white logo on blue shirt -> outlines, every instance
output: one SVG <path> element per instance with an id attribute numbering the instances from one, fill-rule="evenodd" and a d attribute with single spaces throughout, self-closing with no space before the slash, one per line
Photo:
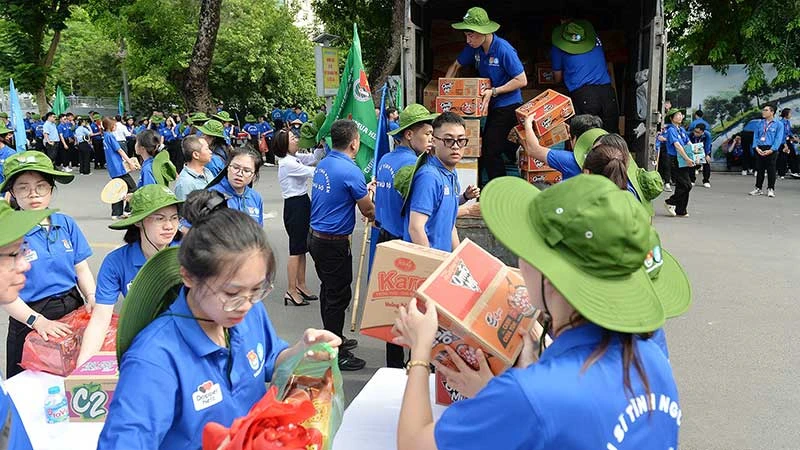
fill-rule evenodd
<path id="1" fill-rule="evenodd" d="M 71 244 L 68 240 L 64 239 L 62 242 L 67 253 L 68 252 L 73 252 L 73 249 Z"/>
<path id="2" fill-rule="evenodd" d="M 489 60 L 488 65 L 491 66 L 498 66 L 500 65 L 499 58 L 495 57 L 489 57 Z"/>
<path id="3" fill-rule="evenodd" d="M 258 343 L 255 351 L 251 349 L 247 354 L 248 361 L 251 368 L 254 372 L 253 376 L 258 377 L 261 373 L 265 363 L 264 352 L 264 348 L 262 343 Z"/>

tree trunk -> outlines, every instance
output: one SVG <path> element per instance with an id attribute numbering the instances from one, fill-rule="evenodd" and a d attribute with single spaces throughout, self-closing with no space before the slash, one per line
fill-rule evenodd
<path id="1" fill-rule="evenodd" d="M 405 0 L 393 0 L 391 29 L 388 36 L 393 37 L 389 40 L 390 44 L 383 58 L 379 59 L 375 67 L 370 70 L 369 81 L 376 104 L 380 103 L 380 89 L 384 84 L 395 69 L 400 59 L 402 48 L 402 41 L 404 21 L 405 5 Z"/>
<path id="2" fill-rule="evenodd" d="M 40 114 L 43 115 L 50 110 L 50 106 L 48 102 L 48 97 L 46 92 L 47 78 L 47 73 L 52 66 L 59 43 L 61 35 L 61 31 L 57 29 L 54 33 L 46 54 L 40 64 L 44 69 L 45 74 L 42 80 L 42 84 L 36 92 L 37 103 Z"/>
<path id="3" fill-rule="evenodd" d="M 192 58 L 189 65 L 182 92 L 186 105 L 190 111 L 196 111 L 209 112 L 213 106 L 208 84 L 208 76 L 212 63 L 215 44 L 220 23 L 220 12 L 222 0 L 202 0 L 201 4 L 199 26 L 197 38 L 193 48 Z"/>

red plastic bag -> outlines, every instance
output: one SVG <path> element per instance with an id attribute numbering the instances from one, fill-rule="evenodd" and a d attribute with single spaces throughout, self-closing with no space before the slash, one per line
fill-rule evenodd
<path id="1" fill-rule="evenodd" d="M 261 137 L 259 140 L 259 151 L 263 154 L 268 153 L 269 151 L 268 145 L 266 137 Z"/>
<path id="2" fill-rule="evenodd" d="M 62 317 L 58 321 L 69 325 L 72 330 L 72 334 L 62 337 L 50 337 L 47 342 L 35 331 L 28 333 L 24 343 L 22 360 L 20 364 L 26 370 L 42 371 L 61 376 L 67 376 L 75 370 L 84 332 L 89 322 L 91 315 L 82 307 Z M 116 351 L 116 336 L 118 320 L 118 315 L 113 315 L 102 346 L 100 351 Z"/>

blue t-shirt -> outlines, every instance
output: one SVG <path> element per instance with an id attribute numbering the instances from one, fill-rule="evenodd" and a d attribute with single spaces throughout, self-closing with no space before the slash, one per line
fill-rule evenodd
<path id="1" fill-rule="evenodd" d="M 157 131 L 164 139 L 164 143 L 168 143 L 173 141 L 177 138 L 176 129 L 165 126 L 160 126 Z"/>
<path id="2" fill-rule="evenodd" d="M 16 154 L 15 150 L 9 146 L 3 146 L 0 150 L 0 183 L 2 183 L 5 179 L 3 172 L 4 163 L 6 159 Z M 10 186 L 6 186 L 6 190 L 10 188 Z"/>
<path id="3" fill-rule="evenodd" d="M 47 139 L 46 143 L 52 143 L 59 142 L 59 133 L 58 128 L 56 124 L 49 121 L 46 121 L 43 126 L 43 132 L 47 134 L 46 140 Z"/>
<path id="4" fill-rule="evenodd" d="M 140 178 L 138 182 L 137 187 L 142 187 L 146 185 L 154 184 L 158 184 L 154 176 L 153 171 L 153 166 L 154 158 L 150 157 L 142 162 L 141 167 Z"/>
<path id="5" fill-rule="evenodd" d="M 775 120 L 768 122 L 764 119 L 761 119 L 756 127 L 754 135 L 753 146 L 754 149 L 760 146 L 769 146 L 771 150 L 778 151 L 782 146 L 785 140 L 784 133 L 784 125 Z"/>
<path id="6" fill-rule="evenodd" d="M 611 83 L 611 79 L 607 69 L 605 56 L 600 38 L 598 37 L 594 48 L 586 53 L 576 55 L 567 53 L 552 45 L 551 54 L 552 67 L 554 71 L 562 71 L 565 84 L 568 90 L 572 92 L 585 86 L 590 85 L 603 85 Z"/>
<path id="7" fill-rule="evenodd" d="M 26 117 L 26 118 L 23 119 L 24 127 L 26 131 L 32 130 L 32 120 Z"/>
<path id="8" fill-rule="evenodd" d="M 784 127 L 784 139 L 787 140 L 795 136 L 794 135 L 791 127 L 791 123 L 790 119 L 784 118 L 780 119 L 780 120 Z"/>
<path id="9" fill-rule="evenodd" d="M 679 143 L 683 148 L 690 142 L 686 131 L 681 127 L 674 124 L 668 124 L 665 135 L 667 139 L 667 153 L 671 156 L 677 156 L 678 154 L 674 143 Z"/>
<path id="10" fill-rule="evenodd" d="M 244 131 L 248 133 L 251 137 L 257 137 L 259 133 L 259 129 L 257 124 L 253 123 L 247 123 L 243 128 Z"/>
<path id="11" fill-rule="evenodd" d="M 414 176 L 408 202 L 409 206 L 409 213 L 404 212 L 404 224 L 403 237 L 405 241 L 412 242 L 409 230 L 410 212 L 416 212 L 429 216 L 425 226 L 425 231 L 431 248 L 449 252 L 453 250 L 452 243 L 452 235 L 456 220 L 459 206 L 460 188 L 456 171 L 451 171 L 444 167 L 438 158 L 429 156 L 426 163 L 420 167 Z"/>
<path id="12" fill-rule="evenodd" d="M 44 122 L 40 120 L 36 120 L 32 125 L 34 129 L 35 136 L 40 139 L 43 138 L 44 126 Z"/>
<path id="13" fill-rule="evenodd" d="M 273 121 L 273 122 L 279 120 L 283 120 L 283 111 L 277 108 L 275 108 L 271 113 L 271 117 Z"/>
<path id="14" fill-rule="evenodd" d="M 417 159 L 415 152 L 410 147 L 398 146 L 391 152 L 386 154 L 380 159 L 376 174 L 376 180 L 377 186 L 375 198 L 376 220 L 385 231 L 401 239 L 404 234 L 402 211 L 404 200 L 402 196 L 394 187 L 394 176 L 403 167 L 415 164 Z"/>
<path id="15" fill-rule="evenodd" d="M 400 127 L 399 123 L 395 121 L 388 121 L 388 132 L 394 131 Z M 389 135 L 394 139 L 399 142 L 402 138 L 401 133 L 398 133 L 394 135 Z"/>
<path id="16" fill-rule="evenodd" d="M 126 174 L 127 173 L 124 166 L 122 157 L 118 152 L 121 148 L 113 133 L 105 133 L 103 137 L 104 153 L 106 158 L 106 162 L 109 175 L 112 178 L 116 178 Z"/>
<path id="17" fill-rule="evenodd" d="M 547 153 L 547 163 L 549 166 L 562 173 L 562 180 L 566 180 L 582 173 L 582 170 L 575 159 L 574 152 L 563 150 L 551 150 Z M 637 200 L 641 199 L 630 180 L 627 180 L 627 190 L 633 194 Z"/>
<path id="18" fill-rule="evenodd" d="M 103 139 L 103 135 L 104 135 L 99 127 L 96 122 L 92 122 L 90 125 L 91 130 L 93 134 L 96 133 L 101 133 L 92 137 L 92 140 L 99 141 Z"/>
<path id="19" fill-rule="evenodd" d="M 0 415 L 3 419 L 3 423 L 0 426 L 0 433 L 8 436 L 7 447 L 3 447 L 7 450 L 32 450 L 32 445 L 21 418 L 4 384 L 4 380 L 0 380 Z"/>
<path id="20" fill-rule="evenodd" d="M 97 276 L 96 303 L 107 305 L 115 305 L 120 295 L 126 296 L 132 282 L 134 278 L 146 261 L 140 242 L 135 242 L 116 249 L 109 253 L 104 259 Z"/>
<path id="21" fill-rule="evenodd" d="M 98 444 L 98 450 L 153 449 L 201 449 L 203 426 L 212 421 L 229 428 L 234 419 L 246 415 L 251 407 L 266 394 L 266 383 L 271 381 L 278 355 L 289 345 L 278 337 L 262 303 L 254 305 L 241 323 L 229 329 L 230 335 L 230 348 L 221 347 L 209 339 L 196 320 L 180 316 L 193 316 L 185 298 L 186 292 L 183 288 L 178 297 L 166 312 L 157 318 L 138 334 L 122 359 L 119 379 Z"/>
<path id="22" fill-rule="evenodd" d="M 227 153 L 222 147 L 218 146 L 218 147 L 212 149 L 212 156 L 211 160 L 207 163 L 205 167 L 208 168 L 215 177 L 223 170 L 224 170 L 227 163 Z"/>
<path id="23" fill-rule="evenodd" d="M 227 207 L 241 211 L 253 218 L 259 225 L 263 226 L 263 203 L 261 195 L 252 188 L 246 186 L 242 195 L 238 194 L 230 184 L 227 177 L 223 177 L 220 182 L 209 188 L 209 190 L 217 191 L 223 193 L 227 200 Z"/>
<path id="24" fill-rule="evenodd" d="M 59 123 L 57 127 L 59 134 L 60 134 L 66 139 L 70 138 L 74 136 L 74 133 L 72 129 L 72 125 L 69 123 Z"/>
<path id="25" fill-rule="evenodd" d="M 88 142 L 90 140 L 90 136 L 91 132 L 86 126 L 80 126 L 76 128 L 75 133 L 76 143 Z"/>
<path id="26" fill-rule="evenodd" d="M 303 123 L 307 122 L 309 118 L 307 113 L 305 111 L 301 111 L 298 115 L 298 119 L 302 121 Z"/>
<path id="27" fill-rule="evenodd" d="M 271 126 L 266 122 L 260 122 L 258 125 L 259 134 L 260 133 L 264 135 L 267 135 L 273 132 L 273 130 Z"/>
<path id="28" fill-rule="evenodd" d="M 297 114 L 292 110 L 287 110 L 286 114 L 284 115 L 284 119 L 287 124 L 299 118 L 298 114 Z"/>
<path id="29" fill-rule="evenodd" d="M 650 395 L 633 367 L 629 370 L 633 397 L 623 388 L 622 347 L 620 339 L 613 334 L 607 351 L 594 363 L 583 371 L 583 364 L 597 348 L 607 331 L 593 324 L 587 324 L 563 332 L 543 354 L 539 361 L 525 369 L 510 369 L 490 381 L 488 385 L 473 398 L 458 402 L 450 406 L 435 425 L 434 435 L 438 450 L 501 449 L 553 449 L 566 450 L 603 449 L 620 450 L 637 449 L 677 449 L 679 430 L 682 418 L 677 389 L 669 362 L 655 343 L 638 339 L 634 342 L 649 383 Z"/>
<path id="30" fill-rule="evenodd" d="M 24 256 L 30 264 L 31 268 L 26 274 L 27 279 L 24 287 L 20 292 L 19 297 L 28 303 L 40 300 L 55 295 L 64 293 L 77 286 L 77 274 L 74 266 L 87 259 L 92 255 L 92 251 L 84 235 L 73 218 L 64 214 L 56 212 L 50 216 L 50 232 L 45 231 L 44 227 L 38 225 L 26 234 L 25 239 L 29 247 Z"/>
<path id="31" fill-rule="evenodd" d="M 702 136 L 698 137 L 692 132 L 693 128 L 690 128 L 690 141 L 693 143 L 703 143 L 704 149 L 704 153 L 707 155 L 711 155 L 711 150 L 712 140 L 711 133 L 706 130 Z"/>
<path id="32" fill-rule="evenodd" d="M 456 61 L 462 66 L 473 65 L 481 77 L 489 78 L 493 87 L 499 87 L 504 85 L 512 79 L 524 72 L 524 68 L 516 50 L 508 41 L 494 34 L 488 53 L 484 52 L 482 46 L 475 49 L 466 44 Z M 490 107 L 503 107 L 523 102 L 520 88 L 510 92 L 501 94 L 490 100 Z"/>
<path id="33" fill-rule="evenodd" d="M 364 175 L 349 155 L 336 150 L 332 149 L 328 155 L 320 161 L 313 176 L 311 201 L 312 205 L 310 226 L 316 232 L 335 235 L 351 235 L 355 226 L 355 206 L 357 201 L 365 197 L 368 193 Z"/>
<path id="34" fill-rule="evenodd" d="M 688 130 L 690 132 L 692 132 L 698 124 L 701 124 L 705 125 L 705 129 L 710 132 L 711 131 L 711 127 L 709 123 L 705 120 L 702 118 L 695 118 L 690 124 Z"/>

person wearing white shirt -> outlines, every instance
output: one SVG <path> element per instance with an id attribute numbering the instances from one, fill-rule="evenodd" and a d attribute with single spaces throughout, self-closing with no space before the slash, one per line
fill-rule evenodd
<path id="1" fill-rule="evenodd" d="M 133 157 L 133 156 L 128 148 L 127 139 L 128 136 L 132 136 L 130 132 L 120 116 L 117 116 L 117 120 L 116 125 L 113 131 L 114 138 L 119 144 L 120 148 L 125 149 L 128 156 Z"/>
<path id="2" fill-rule="evenodd" d="M 296 306 L 307 305 L 309 300 L 318 300 L 318 296 L 309 294 L 305 279 L 306 267 L 307 240 L 309 231 L 311 204 L 308 194 L 308 180 L 313 177 L 317 160 L 313 154 L 303 153 L 298 153 L 298 139 L 294 133 L 283 130 L 279 130 L 274 136 L 272 149 L 275 155 L 280 158 L 278 165 L 278 176 L 284 202 L 283 218 L 285 227 L 289 237 L 288 288 L 284 298 L 285 305 L 291 304 Z"/>

